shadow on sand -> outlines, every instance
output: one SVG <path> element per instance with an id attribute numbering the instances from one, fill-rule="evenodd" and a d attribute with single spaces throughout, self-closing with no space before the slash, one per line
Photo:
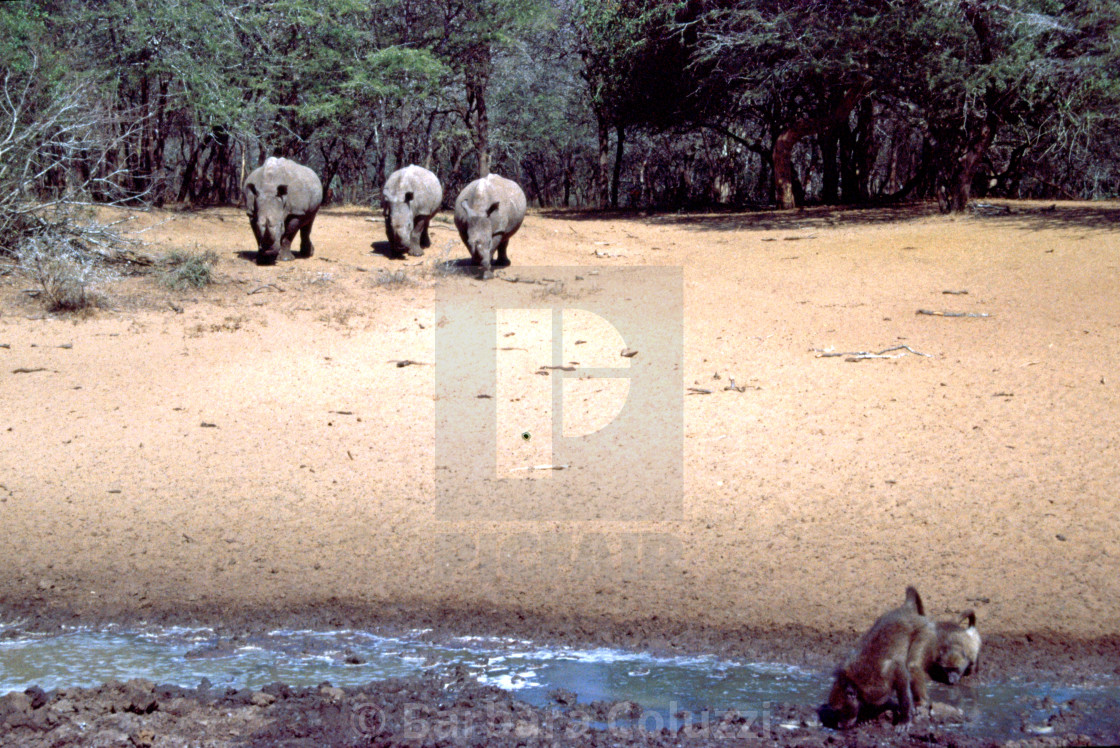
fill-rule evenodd
<path id="1" fill-rule="evenodd" d="M 808 230 L 820 228 L 903 222 L 941 215 L 935 202 L 918 202 L 889 206 L 816 206 L 787 211 L 767 210 L 732 212 L 685 212 L 661 213 L 646 211 L 548 209 L 539 212 L 542 217 L 576 221 L 630 220 L 652 225 L 676 226 L 703 231 L 739 231 Z M 1011 201 L 981 201 L 974 201 L 967 216 L 986 221 L 1001 222 L 1033 230 L 1061 228 L 1110 229 L 1120 227 L 1120 203 L 1055 203 Z"/>

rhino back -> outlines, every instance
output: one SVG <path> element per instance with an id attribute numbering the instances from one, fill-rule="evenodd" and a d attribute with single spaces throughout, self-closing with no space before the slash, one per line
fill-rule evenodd
<path id="1" fill-rule="evenodd" d="M 288 197 L 287 204 L 291 215 L 301 215 L 317 211 L 322 201 L 322 188 L 320 180 L 316 173 L 307 167 L 285 158 L 269 157 L 263 164 L 252 172 L 246 180 L 247 202 L 251 208 L 255 201 L 253 193 L 247 189 L 252 184 L 261 198 L 275 196 L 280 185 L 287 185 Z"/>
<path id="2" fill-rule="evenodd" d="M 383 198 L 388 202 L 404 202 L 407 192 L 413 192 L 412 208 L 415 215 L 431 215 L 437 212 L 442 204 L 443 194 L 442 186 L 434 173 L 420 166 L 410 165 L 391 173 L 383 189 Z"/>
<path id="3" fill-rule="evenodd" d="M 526 198 L 523 191 L 514 181 L 492 174 L 470 183 L 460 194 L 455 206 L 456 223 L 459 223 L 460 215 L 465 222 L 465 215 L 461 207 L 464 203 L 475 212 L 485 212 L 495 201 L 499 205 L 497 215 L 494 220 L 494 231 L 510 235 L 520 227 L 526 211 Z"/>

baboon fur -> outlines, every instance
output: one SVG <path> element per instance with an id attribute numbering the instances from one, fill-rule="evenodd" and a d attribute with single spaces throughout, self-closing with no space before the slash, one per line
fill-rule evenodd
<path id="1" fill-rule="evenodd" d="M 837 669 L 827 706 L 821 709 L 821 717 L 824 724 L 844 729 L 854 726 L 860 719 L 877 715 L 890 705 L 893 696 L 894 723 L 904 729 L 912 723 L 915 707 L 928 704 L 927 673 L 936 652 L 937 640 L 936 626 L 924 614 L 924 607 L 916 589 L 911 586 L 906 588 L 906 600 L 903 605 L 881 616 L 861 639 L 856 647 Z"/>

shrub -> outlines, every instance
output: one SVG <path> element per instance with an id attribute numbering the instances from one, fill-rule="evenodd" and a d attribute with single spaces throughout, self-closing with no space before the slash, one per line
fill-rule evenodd
<path id="1" fill-rule="evenodd" d="M 214 279 L 212 269 L 219 259 L 216 253 L 209 250 L 199 256 L 178 251 L 173 251 L 164 258 L 165 269 L 160 277 L 160 283 L 166 287 L 175 290 L 182 290 L 190 288 L 202 288 L 212 283 Z"/>
<path id="2" fill-rule="evenodd" d="M 381 270 L 373 281 L 376 286 L 383 287 L 408 286 L 415 283 L 402 268 L 394 271 L 389 271 Z"/>
<path id="3" fill-rule="evenodd" d="M 98 299 L 90 290 L 90 285 L 97 279 L 98 271 L 95 260 L 62 242 L 53 242 L 44 237 L 32 236 L 27 238 L 15 254 L 22 273 L 38 286 L 38 290 L 45 302 L 49 311 L 78 311 L 95 305 Z"/>

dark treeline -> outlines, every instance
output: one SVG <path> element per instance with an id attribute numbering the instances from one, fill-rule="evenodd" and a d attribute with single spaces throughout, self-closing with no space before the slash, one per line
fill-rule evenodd
<path id="1" fill-rule="evenodd" d="M 81 190 L 90 199 L 199 206 L 238 203 L 243 176 L 271 153 L 289 156 L 319 171 L 331 202 L 370 203 L 391 171 L 412 162 L 439 174 L 449 200 L 466 181 L 490 170 L 518 180 L 535 205 L 676 208 L 721 205 L 851 204 L 937 197 L 945 210 L 962 210 L 971 196 L 1103 198 L 1120 194 L 1120 5 L 1108 0 L 428 0 L 27 0 L 0 4 L 0 205 L 21 196 L 42 201 Z"/>

